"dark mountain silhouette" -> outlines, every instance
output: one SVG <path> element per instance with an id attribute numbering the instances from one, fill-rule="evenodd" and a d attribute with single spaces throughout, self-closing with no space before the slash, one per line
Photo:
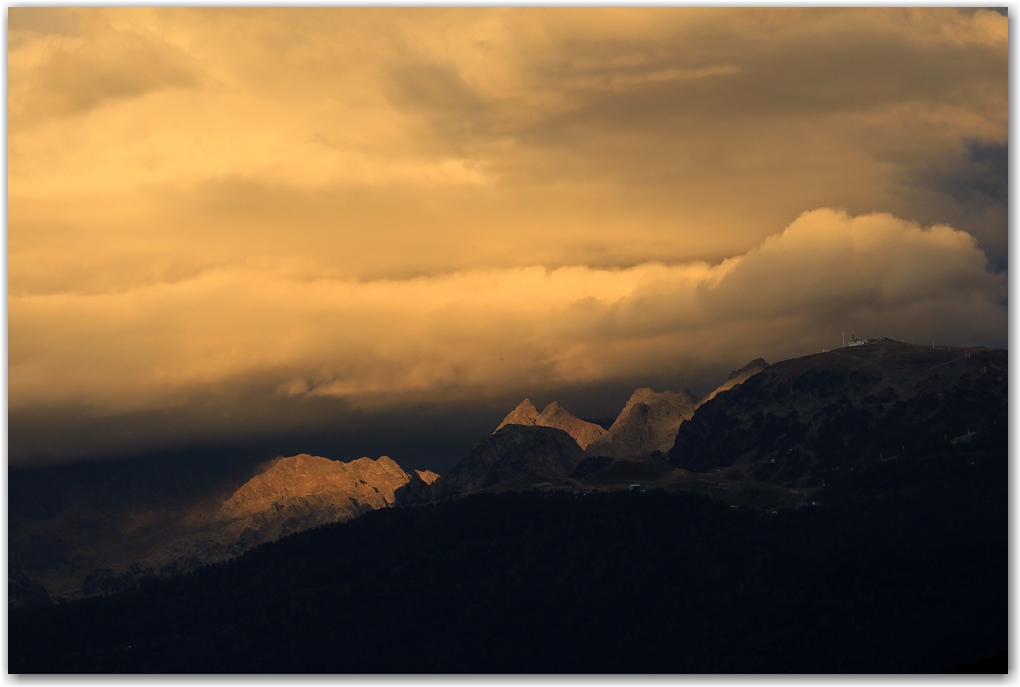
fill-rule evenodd
<path id="1" fill-rule="evenodd" d="M 9 565 L 8 582 L 8 608 L 31 608 L 51 606 L 53 602 L 49 594 L 43 585 L 31 579 L 16 565 Z"/>
<path id="2" fill-rule="evenodd" d="M 513 424 L 525 426 L 536 426 L 551 427 L 563 430 L 573 437 L 580 447 L 584 449 L 593 441 L 604 435 L 607 431 L 597 424 L 592 423 L 579 419 L 564 409 L 555 402 L 551 402 L 540 414 L 528 398 L 510 412 L 497 428 L 497 431 L 508 424 Z"/>
<path id="3" fill-rule="evenodd" d="M 585 484 L 547 468 L 535 468 L 521 475 L 503 480 L 491 486 L 472 492 L 481 494 L 492 493 L 535 491 L 542 492 L 561 491 L 576 492 L 588 489 Z"/>
<path id="4" fill-rule="evenodd" d="M 861 466 L 923 452 L 934 452 L 938 445 L 971 441 L 976 433 L 989 432 L 996 423 L 1006 423 L 1006 351 L 991 349 L 932 349 L 885 340 L 794 359 L 772 365 L 700 407 L 692 420 L 681 425 L 668 459 L 675 465 L 699 473 L 733 466 L 756 480 L 815 487 Z"/>
<path id="5" fill-rule="evenodd" d="M 667 452 L 673 444 L 677 430 L 682 422 L 691 418 L 697 407 L 698 399 L 688 390 L 656 392 L 649 388 L 642 388 L 635 391 L 613 424 L 605 435 L 595 440 L 587 446 L 586 453 L 591 456 L 608 456 L 619 459 L 632 459 L 646 457 L 655 451 Z"/>
<path id="6" fill-rule="evenodd" d="M 467 457 L 438 479 L 432 486 L 437 498 L 445 498 L 488 487 L 509 479 L 521 476 L 534 469 L 547 469 L 559 475 L 565 476 L 572 472 L 586 456 L 573 438 L 563 430 L 549 427 L 507 424 L 480 442 Z"/>

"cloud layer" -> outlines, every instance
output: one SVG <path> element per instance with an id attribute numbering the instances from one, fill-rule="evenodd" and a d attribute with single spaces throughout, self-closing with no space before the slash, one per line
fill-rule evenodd
<path id="1" fill-rule="evenodd" d="M 552 9 L 374 9 L 12 8 L 9 14 L 9 400 L 12 418 L 125 416 L 209 405 L 223 412 L 223 432 L 246 430 L 244 399 L 267 398 L 281 428 L 298 425 L 310 399 L 342 399 L 346 408 L 392 409 L 420 402 L 463 403 L 665 375 L 695 377 L 761 356 L 774 359 L 836 345 L 840 332 L 1005 346 L 1007 20 L 993 11 L 947 9 Z M 23 455 L 45 456 L 45 423 L 12 421 L 12 442 Z M 182 437 L 202 423 L 182 420 Z M 83 451 L 103 451 L 98 434 Z"/>
<path id="2" fill-rule="evenodd" d="M 618 271 L 577 267 L 472 270 L 400 280 L 302 279 L 238 268 L 210 270 L 189 278 L 121 292 L 11 296 L 10 397 L 13 411 L 74 402 L 101 415 L 180 407 L 216 389 L 233 389 L 252 379 L 282 398 L 337 396 L 356 408 L 372 409 L 428 401 L 437 403 L 531 394 L 678 367 L 690 372 L 721 361 L 803 354 L 838 345 L 842 332 L 959 344 L 1004 342 L 1006 275 L 992 273 L 972 236 L 945 226 L 925 228 L 884 213 L 856 217 L 822 208 L 808 213 L 749 252 L 714 265 L 645 263 Z"/>

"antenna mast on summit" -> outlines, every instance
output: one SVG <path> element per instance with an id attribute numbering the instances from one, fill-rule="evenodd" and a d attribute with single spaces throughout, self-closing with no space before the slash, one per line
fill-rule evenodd
<path id="1" fill-rule="evenodd" d="M 846 346 L 845 341 L 845 332 L 843 332 L 841 333 L 842 339 L 842 347 L 844 347 Z"/>

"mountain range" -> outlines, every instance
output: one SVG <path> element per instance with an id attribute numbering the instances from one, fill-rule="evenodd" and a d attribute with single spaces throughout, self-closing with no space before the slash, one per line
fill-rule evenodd
<path id="1" fill-rule="evenodd" d="M 1007 351 L 983 348 L 941 350 L 882 340 L 770 364 L 756 359 L 701 400 L 686 391 L 637 390 L 608 430 L 584 446 L 586 424 L 555 403 L 540 412 L 525 401 L 445 474 L 404 470 L 388 457 L 341 462 L 304 454 L 258 462 L 222 462 L 218 473 L 142 472 L 106 466 L 87 490 L 89 471 L 11 474 L 9 548 L 9 670 L 18 673 L 48 672 L 659 673 L 911 673 L 1008 669 L 1003 652 L 1008 640 L 1008 492 Z"/>
<path id="2" fill-rule="evenodd" d="M 369 511 L 394 505 L 396 491 L 431 493 L 429 485 L 439 477 L 430 471 L 406 472 L 390 457 L 362 458 L 347 463 L 316 456 L 302 454 L 268 460 L 242 472 L 248 478 L 233 489 L 229 485 L 240 481 L 238 473 L 218 478 L 229 487 L 211 495 L 195 495 L 192 487 L 170 504 L 125 502 L 118 489 L 102 490 L 98 487 L 70 493 L 49 509 L 41 510 L 16 499 L 10 510 L 9 551 L 9 605 L 13 607 L 45 604 L 40 588 L 61 599 L 115 592 L 130 588 L 145 579 L 183 573 L 214 562 L 234 557 L 263 543 L 322 524 L 349 520 Z M 135 490 L 157 489 L 166 474 L 140 471 L 133 475 Z M 14 473 L 14 489 L 24 488 L 23 476 Z M 24 489 L 18 499 L 28 498 Z"/>
<path id="3" fill-rule="evenodd" d="M 1005 419 L 1006 351 L 987 349 L 936 350 L 888 340 L 770 364 L 758 358 L 732 373 L 702 400 L 686 389 L 656 392 L 649 388 L 636 389 L 608 429 L 576 417 L 554 401 L 540 411 L 526 398 L 462 459 L 442 475 L 427 471 L 405 471 L 388 456 L 344 462 L 303 454 L 236 467 L 214 479 L 201 491 L 191 487 L 170 504 L 142 496 L 121 506 L 111 490 L 101 506 L 83 497 L 100 499 L 87 490 L 67 493 L 58 505 L 42 508 L 29 496 L 39 486 L 12 470 L 12 486 L 20 491 L 9 510 L 9 596 L 11 606 L 45 604 L 40 589 L 59 599 L 130 589 L 144 579 L 187 572 L 305 529 L 352 519 L 370 511 L 397 506 L 413 506 L 479 492 L 526 490 L 584 492 L 637 488 L 692 492 L 732 505 L 781 510 L 816 500 L 821 489 L 864 466 L 930 450 L 941 432 L 943 443 L 973 441 Z M 158 491 L 159 477 L 139 490 L 135 474 L 133 492 Z"/>

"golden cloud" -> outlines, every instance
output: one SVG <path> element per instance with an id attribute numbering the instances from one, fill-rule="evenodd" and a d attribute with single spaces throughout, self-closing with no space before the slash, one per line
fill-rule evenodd
<path id="1" fill-rule="evenodd" d="M 8 244 L 9 400 L 12 410 L 78 403 L 104 414 L 184 406 L 198 395 L 257 379 L 283 399 L 343 397 L 364 408 L 426 399 L 485 398 L 534 389 L 794 355 L 832 345 L 843 325 L 855 333 L 1004 344 L 1004 276 L 985 265 L 1005 265 L 1004 148 L 1008 132 L 1008 22 L 994 11 L 945 8 L 440 8 L 73 8 L 11 8 L 9 20 Z"/>
<path id="2" fill-rule="evenodd" d="M 790 350 L 806 352 L 836 341 L 840 321 L 874 335 L 924 338 L 956 332 L 957 340 L 994 337 L 1005 328 L 1005 275 L 991 274 L 971 236 L 944 226 L 925 228 L 889 215 L 859 216 L 823 209 L 807 213 L 752 251 L 715 265 L 646 263 L 618 271 L 578 267 L 477 270 L 399 280 L 303 280 L 240 268 L 213 269 L 190 278 L 115 293 L 30 295 L 10 297 L 10 399 L 13 408 L 74 400 L 110 413 L 173 405 L 199 390 L 254 376 L 277 376 L 280 395 L 342 395 L 358 405 L 503 394 L 629 376 L 667 367 L 678 354 L 707 365 L 741 354 L 749 358 L 787 338 Z"/>

